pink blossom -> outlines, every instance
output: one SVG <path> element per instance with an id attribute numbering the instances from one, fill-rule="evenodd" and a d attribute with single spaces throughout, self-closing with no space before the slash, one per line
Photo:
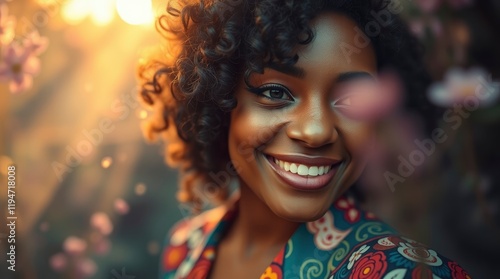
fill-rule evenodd
<path id="1" fill-rule="evenodd" d="M 127 202 L 122 199 L 116 199 L 114 203 L 114 207 L 116 211 L 117 212 L 122 215 L 126 214 L 128 213 L 130 208 Z"/>
<path id="2" fill-rule="evenodd" d="M 442 0 L 416 0 L 415 2 L 418 7 L 425 13 L 432 13 L 438 9 L 441 5 L 442 4 Z"/>
<path id="3" fill-rule="evenodd" d="M 414 19 L 410 21 L 409 22 L 409 26 L 410 30 L 413 34 L 419 38 L 423 38 L 425 35 L 426 29 L 428 29 L 437 37 L 439 37 L 443 35 L 443 27 L 442 22 L 438 19 L 440 18 L 434 17 L 432 16 L 425 20 L 421 19 Z"/>
<path id="4" fill-rule="evenodd" d="M 436 83 L 431 86 L 428 91 L 428 97 L 430 101 L 436 105 L 444 107 L 451 107 L 455 104 L 466 104 L 470 107 L 487 106 L 495 102 L 499 96 L 499 86 L 495 83 L 489 82 L 487 73 L 482 69 L 477 68 L 466 71 L 456 68 L 452 68 L 447 73 L 443 82 Z"/>
<path id="5" fill-rule="evenodd" d="M 423 20 L 411 20 L 409 23 L 409 27 L 411 32 L 417 37 L 419 38 L 423 38 L 425 34 L 425 24 Z"/>
<path id="6" fill-rule="evenodd" d="M 108 253 L 111 248 L 111 243 L 107 237 L 101 237 L 94 243 L 93 247 L 94 251 L 98 254 L 102 254 L 101 255 Z"/>
<path id="7" fill-rule="evenodd" d="M 0 81 L 9 81 L 9 88 L 12 93 L 17 93 L 29 89 L 32 85 L 34 75 L 38 74 L 40 67 L 40 62 L 38 58 L 31 53 L 31 51 L 18 44 L 11 43 L 5 50 L 2 56 L 2 60 L 0 63 Z"/>
<path id="8" fill-rule="evenodd" d="M 111 248 L 111 243 L 108 238 L 105 237 L 101 237 L 95 242 L 93 246 L 94 250 L 97 254 L 103 255 L 108 253 Z"/>
<path id="9" fill-rule="evenodd" d="M 91 223 L 91 226 L 98 230 L 98 231 L 104 235 L 108 235 L 112 232 L 113 228 L 113 226 L 107 214 L 101 212 L 97 212 L 92 215 L 90 223 Z"/>
<path id="10" fill-rule="evenodd" d="M 52 256 L 49 261 L 52 268 L 54 270 L 59 272 L 64 270 L 67 265 L 67 257 L 63 253 L 59 253 Z"/>
<path id="11" fill-rule="evenodd" d="M 77 255 L 81 254 L 86 250 L 87 246 L 87 245 L 86 241 L 80 238 L 72 236 L 69 236 L 64 242 L 63 247 L 66 252 L 71 255 Z"/>
<path id="12" fill-rule="evenodd" d="M 361 121 L 378 121 L 390 114 L 398 107 L 401 97 L 401 85 L 398 77 L 393 74 L 386 73 L 380 75 L 377 81 L 368 79 L 350 82 L 345 83 L 338 87 L 335 94 L 339 97 L 333 102 L 333 106 L 338 109 L 341 113 L 350 118 Z"/>
<path id="13" fill-rule="evenodd" d="M 88 258 L 82 258 L 77 261 L 76 266 L 77 270 L 81 276 L 86 277 L 90 277 L 95 274 L 97 270 L 97 266 L 95 262 L 92 259 Z"/>
<path id="14" fill-rule="evenodd" d="M 8 9 L 7 5 L 0 2 L 0 44 L 8 45 L 13 39 L 15 35 L 14 31 L 15 27 L 16 21 L 15 17 L 11 16 L 8 15 Z"/>
<path id="15" fill-rule="evenodd" d="M 41 37 L 38 31 L 35 30 L 31 32 L 24 38 L 23 43 L 24 47 L 33 54 L 35 55 L 39 55 L 45 51 L 47 49 L 49 41 L 46 37 Z"/>

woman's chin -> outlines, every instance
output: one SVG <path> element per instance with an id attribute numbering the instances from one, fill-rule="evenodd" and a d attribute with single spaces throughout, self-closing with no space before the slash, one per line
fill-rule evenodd
<path id="1" fill-rule="evenodd" d="M 326 203 L 322 204 L 318 203 L 314 204 L 298 203 L 287 203 L 285 202 L 278 205 L 268 205 L 271 209 L 276 215 L 285 220 L 292 222 L 309 222 L 314 221 L 322 217 L 330 207 L 331 203 Z"/>

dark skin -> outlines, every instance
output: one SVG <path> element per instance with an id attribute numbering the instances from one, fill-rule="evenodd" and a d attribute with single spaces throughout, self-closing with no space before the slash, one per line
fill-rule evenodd
<path id="1" fill-rule="evenodd" d="M 263 74 L 253 74 L 249 80 L 254 87 L 276 83 L 286 89 L 262 91 L 269 99 L 248 91 L 243 80 L 235 93 L 239 105 L 232 111 L 229 132 L 229 151 L 231 159 L 239 172 L 241 198 L 239 204 L 239 214 L 222 239 L 209 278 L 215 279 L 230 278 L 259 278 L 301 223 L 315 220 L 321 217 L 335 200 L 341 196 L 358 178 L 365 165 L 364 153 L 373 138 L 374 132 L 373 124 L 347 118 L 343 112 L 350 103 L 349 99 L 340 99 L 335 89 L 353 82 L 359 77 L 376 76 L 376 57 L 372 47 L 368 46 L 351 55 L 349 61 L 342 52 L 341 46 L 343 42 L 354 45 L 356 23 L 345 15 L 329 12 L 321 14 L 312 21 L 315 38 L 309 45 L 298 47 L 299 59 L 294 70 L 266 68 Z M 268 154 L 297 154 L 314 158 L 320 157 L 340 161 L 334 176 L 323 188 L 311 190 L 302 190 L 292 187 L 279 178 L 266 159 Z M 259 140 L 250 141 L 251 137 Z"/>

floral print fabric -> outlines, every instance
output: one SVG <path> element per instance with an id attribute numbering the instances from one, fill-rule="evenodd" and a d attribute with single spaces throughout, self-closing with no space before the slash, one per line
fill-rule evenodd
<path id="1" fill-rule="evenodd" d="M 463 268 L 429 248 L 413 240 L 399 235 L 390 227 L 376 218 L 373 214 L 361 210 L 352 197 L 344 196 L 333 204 L 323 217 L 315 221 L 302 224 L 296 231 L 270 264 L 263 271 L 260 279 L 281 279 L 285 278 L 310 279 L 318 278 L 327 279 L 419 279 L 423 278 L 436 279 L 467 279 L 471 278 Z M 200 279 L 207 278 L 216 255 L 216 248 L 221 236 L 237 214 L 236 201 L 204 213 L 191 219 L 180 222 L 171 232 L 163 251 L 160 272 L 160 279 Z"/>

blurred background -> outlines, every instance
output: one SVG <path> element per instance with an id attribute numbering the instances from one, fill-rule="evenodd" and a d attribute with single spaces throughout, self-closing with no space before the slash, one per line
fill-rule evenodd
<path id="1" fill-rule="evenodd" d="M 135 70 L 139 59 L 162 41 L 154 27 L 154 18 L 165 11 L 164 0 L 0 0 L 0 128 L 0 173 L 1 177 L 0 204 L 1 216 L 16 216 L 16 252 L 15 273 L 8 270 L 9 227 L 0 225 L 0 278 L 156 278 L 164 236 L 173 223 L 189 213 L 175 199 L 178 178 L 176 172 L 165 165 L 160 144 L 148 144 L 142 137 L 141 122 L 151 114 L 137 100 Z M 373 156 L 378 163 L 368 169 L 360 183 L 366 198 L 365 206 L 405 234 L 428 244 L 436 250 L 457 261 L 475 278 L 497 278 L 494 260 L 500 248 L 500 179 L 500 106 L 497 83 L 500 77 L 500 2 L 492 0 L 401 0 L 403 17 L 426 50 L 426 63 L 435 82 L 427 93 L 429 100 L 443 112 L 435 122 L 448 136 L 407 178 L 398 173 L 399 156 L 409 159 L 416 146 L 414 141 L 433 138 L 423 127 L 421 116 L 403 112 L 386 124 L 385 140 Z M 16 165 L 15 213 L 8 212 L 7 179 L 9 165 Z M 388 182 L 387 171 L 401 177 L 402 181 Z M 469 102 L 462 112 L 456 112 L 454 104 Z M 477 98 L 477 87 L 485 98 Z"/>

